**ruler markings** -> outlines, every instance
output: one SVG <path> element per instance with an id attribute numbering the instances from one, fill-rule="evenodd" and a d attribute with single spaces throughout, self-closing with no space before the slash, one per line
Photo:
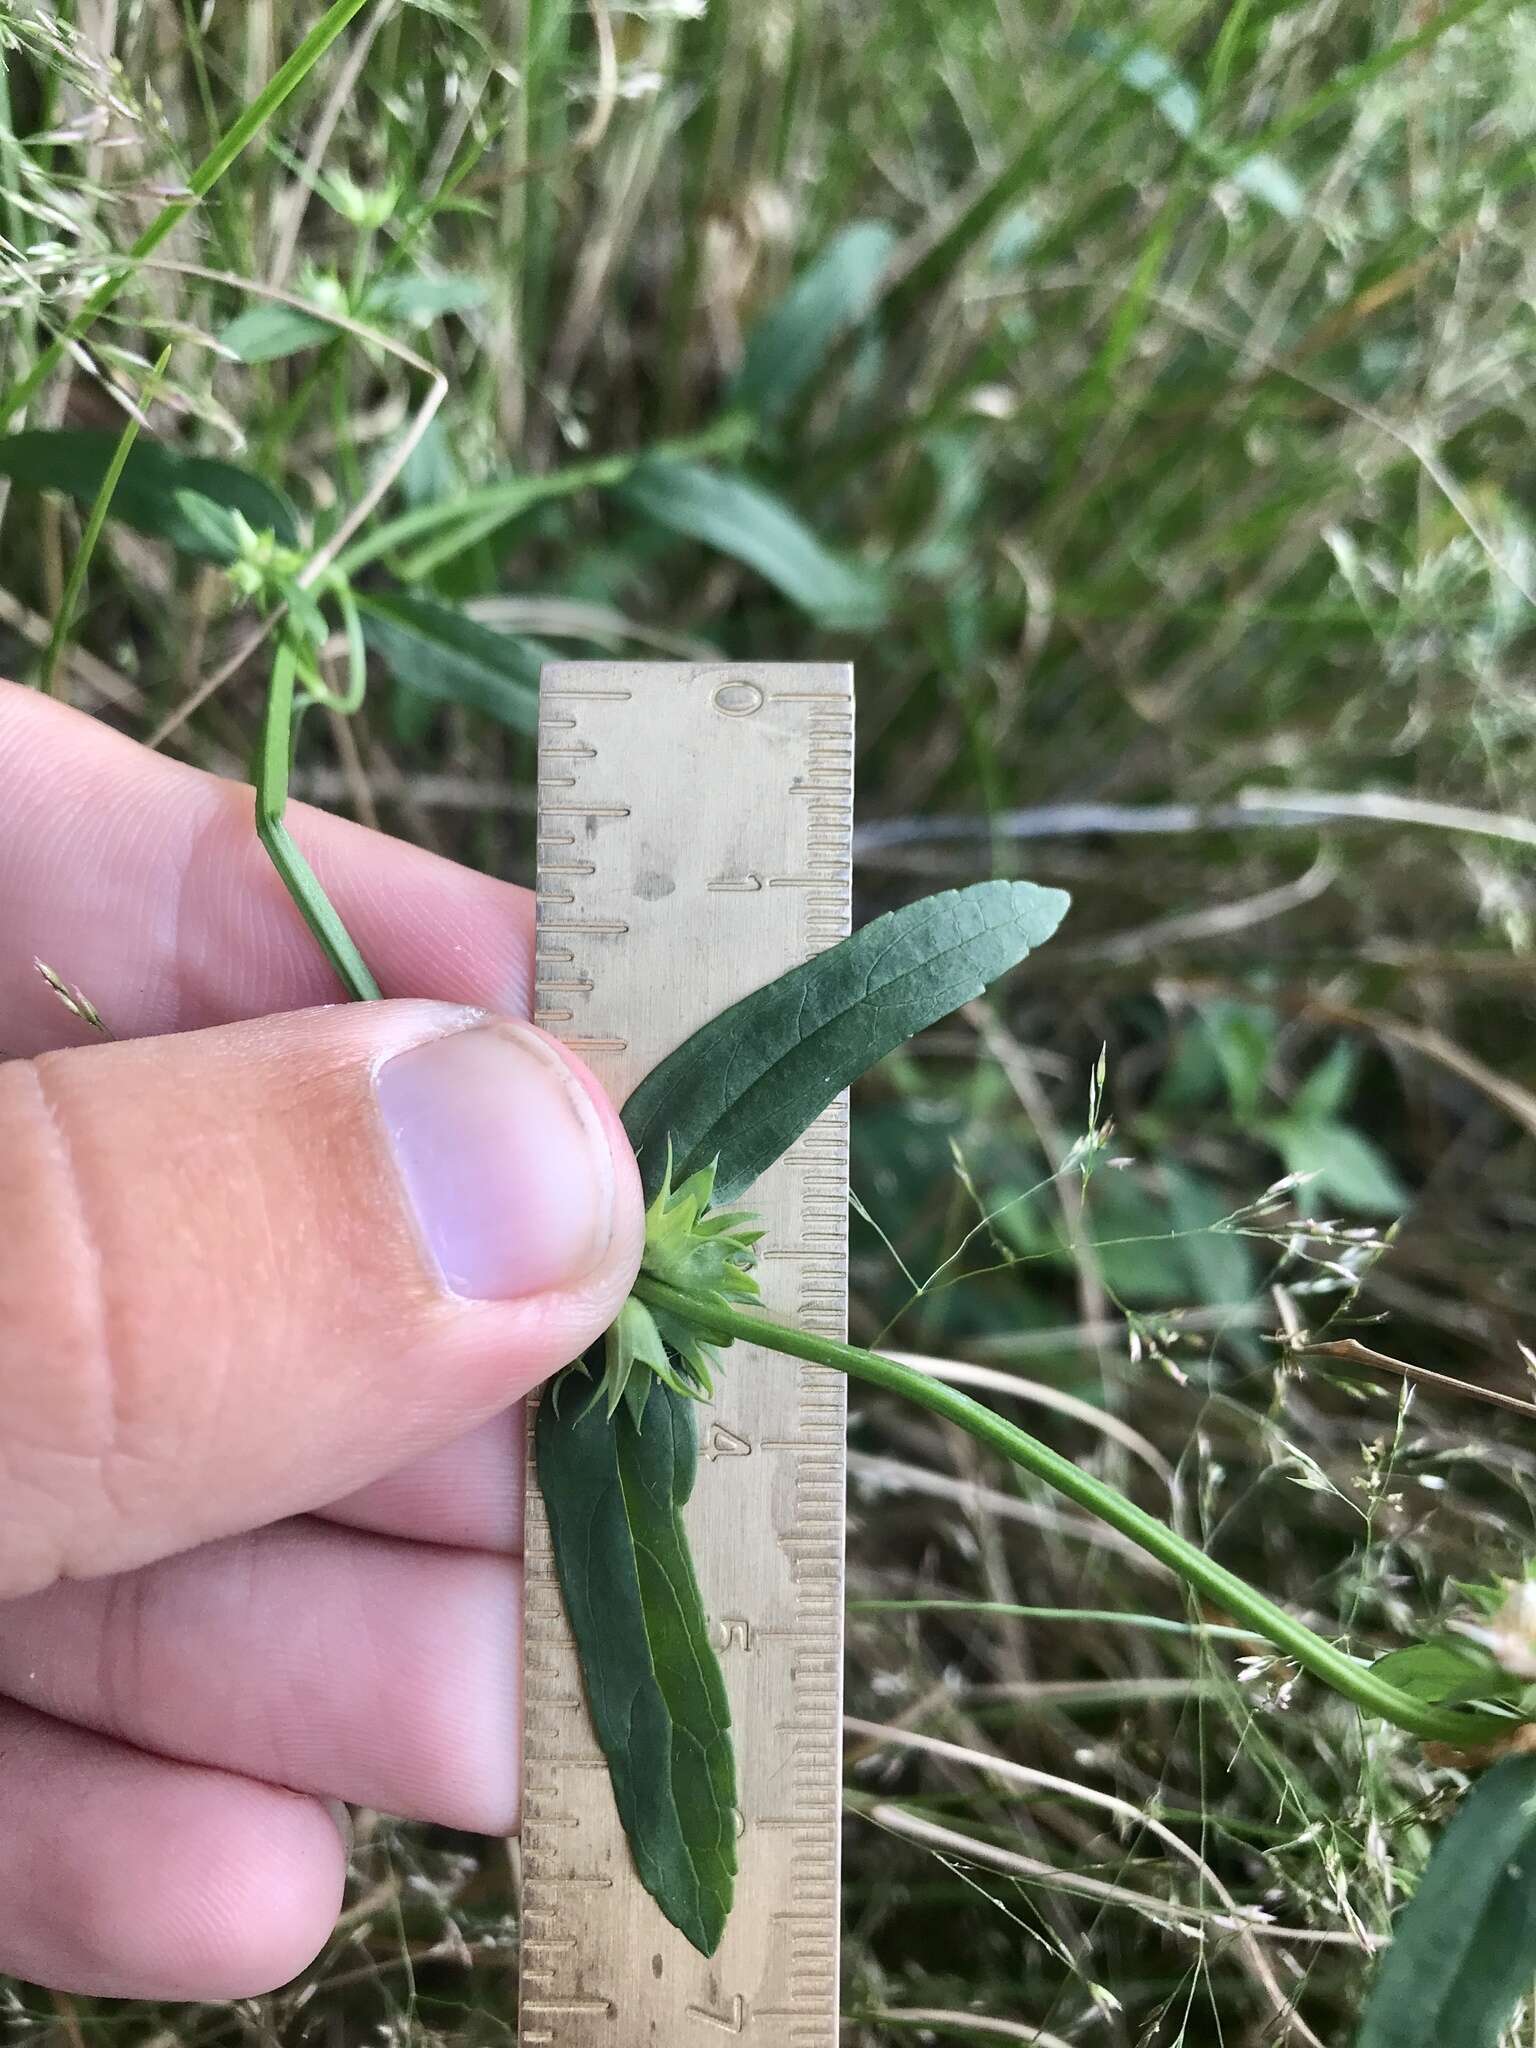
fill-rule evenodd
<path id="1" fill-rule="evenodd" d="M 530 1832 L 523 1849 L 527 1959 L 522 2048 L 644 2048 L 719 2030 L 755 2048 L 834 2048 L 838 2031 L 836 1956 L 840 1846 L 842 1494 L 845 1394 L 840 1374 L 736 1349 L 714 1411 L 702 1417 L 700 1483 L 689 1511 L 714 1639 L 721 1646 L 737 1729 L 744 1831 L 736 1910 L 717 1957 L 706 1964 L 669 1928 L 634 1879 L 598 1753 L 572 1755 L 586 1733 L 566 1703 L 579 1679 L 559 1600 L 542 1503 L 529 1488 L 525 1636 L 535 1673 L 528 1697 L 524 1777 Z M 544 674 L 539 822 L 538 1018 L 587 1055 L 616 1100 L 684 1034 L 751 987 L 846 934 L 849 924 L 851 707 L 845 670 L 827 667 L 552 664 Z M 840 1335 L 845 1323 L 847 1111 L 836 1104 L 752 1192 L 770 1232 L 762 1275 L 768 1309 Z M 589 1873 L 595 1856 L 611 1877 L 571 1875 L 577 1849 Z M 551 1925 L 571 1947 L 538 1946 Z M 624 788 L 629 763 L 649 764 Z"/>

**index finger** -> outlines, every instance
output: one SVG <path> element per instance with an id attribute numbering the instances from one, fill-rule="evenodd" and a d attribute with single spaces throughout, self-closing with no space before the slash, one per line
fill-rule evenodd
<path id="1" fill-rule="evenodd" d="M 343 994 L 255 837 L 251 789 L 156 755 L 88 717 L 11 683 L 0 683 L 0 1053 L 27 1056 L 85 1041 L 92 1035 L 43 985 L 33 966 L 41 958 L 90 998 L 116 1036 L 133 1037 L 188 1030 L 334 1001 Z M 533 982 L 533 899 L 531 893 L 347 821 L 295 803 L 289 825 L 387 995 L 428 997 L 526 1016 Z"/>

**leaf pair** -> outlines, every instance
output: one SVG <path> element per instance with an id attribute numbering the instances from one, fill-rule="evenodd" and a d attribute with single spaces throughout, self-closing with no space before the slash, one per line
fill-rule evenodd
<path id="1" fill-rule="evenodd" d="M 640 1876 L 666 1915 L 705 1954 L 713 1953 L 726 1923 L 734 1872 L 735 1774 L 724 1691 L 680 1520 L 695 1471 L 694 1402 L 680 1390 L 676 1370 L 658 1379 L 620 1320 L 632 1354 L 611 1405 L 580 1395 L 580 1377 L 559 1386 L 541 1405 L 535 1451 L 564 1599 L 578 1648 L 595 1730 L 608 1761 L 617 1806 Z M 698 1295 L 739 1293 L 741 1217 L 705 1213 L 707 1198 L 734 1203 L 859 1074 L 970 998 L 1052 935 L 1069 902 L 1063 892 L 999 880 L 930 898 L 885 916 L 711 1019 L 632 1093 L 622 1115 L 657 1223 L 648 1234 L 647 1270 Z"/>
<path id="2" fill-rule="evenodd" d="M 250 471 L 214 458 L 186 455 L 162 443 L 141 437 L 129 452 L 112 494 L 111 516 L 198 559 L 229 561 L 237 551 L 232 527 L 218 512 L 239 514 L 256 532 L 270 532 L 285 547 L 299 542 L 298 519 L 290 499 Z M 63 491 L 85 505 L 95 501 L 112 467 L 120 438 L 112 432 L 90 429 L 36 429 L 0 438 L 0 475 L 25 488 Z"/>
<path id="3" fill-rule="evenodd" d="M 718 1947 L 730 1907 L 736 1864 L 736 1790 L 728 1705 L 680 1515 L 695 1483 L 698 1457 L 694 1402 L 653 1381 L 650 1390 L 639 1419 L 624 1404 L 610 1420 L 599 1404 L 559 1398 L 559 1388 L 541 1404 L 536 1433 L 538 1467 L 565 1605 L 579 1647 L 591 1719 L 607 1760 L 616 1804 L 640 1877 L 667 1917 L 706 1956 Z"/>

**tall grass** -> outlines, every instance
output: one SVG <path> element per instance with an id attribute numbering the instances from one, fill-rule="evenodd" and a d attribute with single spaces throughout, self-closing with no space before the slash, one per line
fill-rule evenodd
<path id="1" fill-rule="evenodd" d="M 1154 0 L 1148 5 L 791 0 L 770 7 L 374 1 L 165 243 L 143 252 L 144 229 L 324 14 L 320 5 L 0 4 L 0 371 L 16 387 L 137 239 L 143 259 L 72 357 L 29 396 L 29 421 L 109 427 L 170 342 L 151 432 L 247 464 L 294 495 L 322 544 L 377 490 L 384 502 L 350 542 L 359 587 L 458 608 L 504 635 L 496 688 L 443 653 L 377 639 L 375 683 L 347 753 L 313 720 L 297 774 L 307 793 L 505 874 L 528 874 L 531 748 L 516 708 L 541 651 L 851 657 L 859 667 L 864 911 L 940 878 L 1021 872 L 1074 890 L 1073 931 L 1013 994 L 886 1065 L 858 1116 L 855 1331 L 1004 1375 L 1034 1425 L 1357 1651 L 1386 1647 L 1532 1548 L 1536 1463 L 1523 1421 L 1307 1346 L 1357 1335 L 1385 1357 L 1518 1395 L 1532 1326 L 1531 698 L 1530 287 L 1536 28 L 1523 8 Z M 942 1426 L 862 1395 L 854 1417 L 846 2038 L 1181 2044 L 1346 2038 L 1368 1966 L 1458 1780 L 1271 1664 L 1241 1664 L 1143 1563 L 992 1469 Z M 378 1822 L 362 1829 L 355 1910 L 307 1982 L 253 2008 L 158 2014 L 13 1993 L 17 2040 L 507 2040 L 515 1921 L 500 1853 Z M 228 577 L 109 523 L 55 685 L 85 707 L 216 768 L 241 773 L 258 736 L 263 655 Z M 11 499 L 0 552 L 0 659 L 37 674 L 86 511 Z M 347 315 L 285 355 L 299 307 Z M 413 448 L 434 367 L 447 393 Z"/>

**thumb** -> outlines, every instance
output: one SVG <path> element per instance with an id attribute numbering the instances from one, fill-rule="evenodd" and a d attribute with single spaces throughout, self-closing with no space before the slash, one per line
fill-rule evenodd
<path id="1" fill-rule="evenodd" d="M 93 1047 L 0 1066 L 0 1595 L 136 1565 L 203 1540 L 318 1507 L 465 1432 L 579 1354 L 615 1316 L 637 1268 L 643 1228 L 638 1176 L 618 1119 L 593 1081 L 557 1043 L 529 1026 L 446 1005 L 395 1001 L 283 1016 L 188 1035 Z"/>

